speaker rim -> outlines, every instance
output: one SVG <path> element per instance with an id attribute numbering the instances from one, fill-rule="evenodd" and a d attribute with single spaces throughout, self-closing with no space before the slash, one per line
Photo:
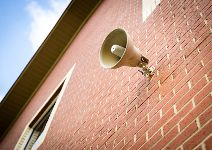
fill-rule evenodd
<path id="1" fill-rule="evenodd" d="M 118 30 L 122 31 L 125 35 L 126 39 L 126 47 L 124 48 L 127 48 L 128 40 L 128 36 L 126 30 L 125 30 L 121 28 L 117 28 L 115 29 L 108 34 L 104 40 L 102 44 L 101 49 L 99 52 L 99 58 L 100 64 L 103 68 L 108 69 L 115 69 L 121 67 L 117 65 L 121 61 L 124 56 L 126 52 L 126 49 L 124 52 L 122 56 L 119 60 L 119 61 L 116 62 L 112 67 L 110 66 L 106 66 L 103 62 L 101 57 L 103 57 L 101 55 L 103 47 L 103 46 L 106 42 L 106 41 L 109 37 L 110 36 L 116 31 Z"/>

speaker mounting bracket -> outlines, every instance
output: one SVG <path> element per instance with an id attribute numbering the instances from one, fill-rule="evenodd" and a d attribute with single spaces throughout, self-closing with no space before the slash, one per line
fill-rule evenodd
<path id="1" fill-rule="evenodd" d="M 142 70 L 137 70 L 143 74 L 141 75 L 143 75 L 150 81 L 152 78 L 154 74 L 155 68 L 156 67 L 151 66 L 153 67 L 147 67 L 146 64 L 140 63 L 139 66 L 141 69 Z"/>

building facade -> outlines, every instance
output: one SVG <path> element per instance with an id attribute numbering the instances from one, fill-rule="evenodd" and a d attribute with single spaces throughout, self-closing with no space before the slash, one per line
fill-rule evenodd
<path id="1" fill-rule="evenodd" d="M 0 149 L 27 149 L 27 145 L 35 148 L 44 149 L 139 149 L 145 150 L 150 149 L 212 149 L 212 140 L 211 135 L 212 131 L 211 92 L 212 87 L 211 82 L 212 74 L 211 31 L 211 10 L 212 2 L 208 0 L 171 0 L 151 1 L 155 4 L 144 6 L 145 0 L 108 0 L 100 1 L 90 0 L 80 1 L 75 0 L 70 4 L 56 25 L 6 96 L 1 104 L 1 138 Z M 149 66 L 154 66 L 156 70 L 152 80 L 148 81 L 136 68 L 128 67 L 123 67 L 116 69 L 103 69 L 99 62 L 99 52 L 106 35 L 116 28 L 124 28 L 131 37 L 135 46 L 139 48 L 142 54 L 149 59 Z M 143 15 L 145 10 L 148 11 L 147 16 Z M 31 88 L 31 91 L 24 91 Z"/>

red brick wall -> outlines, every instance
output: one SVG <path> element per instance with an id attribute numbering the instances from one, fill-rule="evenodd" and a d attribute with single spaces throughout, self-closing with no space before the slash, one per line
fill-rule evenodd
<path id="1" fill-rule="evenodd" d="M 212 75 L 211 68 L 212 64 L 211 41 L 211 20 L 212 16 L 211 11 L 212 2 L 208 0 L 163 0 L 144 24 L 142 21 L 142 8 L 141 0 L 105 0 L 102 3 L 80 32 L 60 61 L 26 108 L 8 134 L 5 138 L 0 147 L 4 149 L 10 149 L 14 147 L 25 126 L 37 110 L 43 103 L 56 86 L 62 79 L 75 62 L 77 64 L 72 77 L 63 97 L 46 138 L 40 149 L 58 148 L 63 149 L 94 149 L 98 148 L 103 149 L 129 149 L 159 149 L 163 148 L 168 149 L 196 149 L 212 148 L 212 141 L 210 133 L 212 132 L 211 91 L 211 81 Z M 153 79 L 149 82 L 138 72 L 138 68 L 123 67 L 115 70 L 105 70 L 100 67 L 98 54 L 102 43 L 107 34 L 114 29 L 119 27 L 126 29 L 132 38 L 135 44 L 150 61 L 150 65 L 156 66 L 157 71 Z"/>

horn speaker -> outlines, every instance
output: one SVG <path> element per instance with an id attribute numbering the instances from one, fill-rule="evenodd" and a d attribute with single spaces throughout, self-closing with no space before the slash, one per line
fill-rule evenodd
<path id="1" fill-rule="evenodd" d="M 100 52 L 100 63 L 103 68 L 110 69 L 114 69 L 118 68 L 122 66 L 136 67 L 140 67 L 141 68 L 140 72 L 150 80 L 152 77 L 154 73 L 154 67 L 149 68 L 147 65 L 149 61 L 147 58 L 142 55 L 139 49 L 134 46 L 132 41 L 130 37 L 124 29 L 116 29 L 111 32 L 108 35 L 105 39 L 102 45 Z"/>

